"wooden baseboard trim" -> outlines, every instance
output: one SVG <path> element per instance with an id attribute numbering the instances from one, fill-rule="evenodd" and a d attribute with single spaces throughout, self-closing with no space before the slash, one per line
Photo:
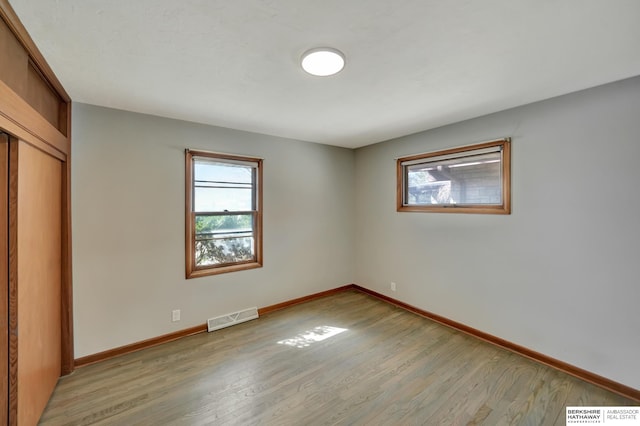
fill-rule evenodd
<path id="1" fill-rule="evenodd" d="M 306 302 L 349 290 L 357 288 L 354 284 L 349 284 L 344 286 L 324 291 L 295 299 L 294 299 L 277 304 L 257 309 L 260 316 L 267 314 L 271 312 L 286 308 L 294 305 Z"/>
<path id="2" fill-rule="evenodd" d="M 603 388 L 630 399 L 640 402 L 640 391 L 596 374 L 495 336 L 463 324 L 413 306 L 356 284 L 351 284 L 257 309 L 260 316 L 295 305 L 349 290 L 356 290 L 424 317 L 451 328 L 510 351 Z M 189 336 L 207 331 L 207 325 L 198 326 L 149 339 L 76 359 L 74 367 L 81 367 L 129 353 L 165 343 Z"/>
<path id="3" fill-rule="evenodd" d="M 123 346 L 75 359 L 74 366 L 78 368 L 110 359 L 115 357 L 173 341 L 178 339 L 207 331 L 207 324 L 197 326 L 171 333 Z M 350 284 L 341 287 L 321 292 L 258 309 L 259 316 L 291 306 L 327 296 L 354 288 L 354 284 Z"/>
<path id="4" fill-rule="evenodd" d="M 75 359 L 75 367 L 82 367 L 122 355 L 148 348 L 189 336 L 205 332 L 207 331 L 207 324 L 197 326 L 148 339 L 142 341 L 112 349 Z"/>
<path id="5" fill-rule="evenodd" d="M 633 400 L 640 402 L 640 390 L 635 389 L 588 371 L 503 339 L 433 313 L 421 309 L 366 288 L 354 284 L 350 287 L 364 293 L 429 319 L 446 326 L 520 355 L 600 387 Z"/>

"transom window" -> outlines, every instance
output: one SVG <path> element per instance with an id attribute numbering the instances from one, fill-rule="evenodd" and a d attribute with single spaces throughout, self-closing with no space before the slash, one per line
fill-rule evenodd
<path id="1" fill-rule="evenodd" d="M 506 138 L 494 141 L 458 148 L 404 157 L 397 160 L 397 211 L 510 214 L 510 139 Z"/>
<path id="2" fill-rule="evenodd" d="M 262 238 L 261 189 L 262 159 L 198 151 L 186 150 L 186 274 L 187 278 L 262 267 Z"/>

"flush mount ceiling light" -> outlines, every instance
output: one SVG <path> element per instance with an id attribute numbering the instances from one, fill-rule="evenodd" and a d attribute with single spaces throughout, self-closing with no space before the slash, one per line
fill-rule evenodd
<path id="1" fill-rule="evenodd" d="M 330 48 L 315 48 L 307 51 L 302 55 L 301 66 L 309 74 L 317 76 L 328 76 L 333 75 L 339 72 L 344 68 L 345 62 L 345 58 L 343 53 L 336 49 Z"/>

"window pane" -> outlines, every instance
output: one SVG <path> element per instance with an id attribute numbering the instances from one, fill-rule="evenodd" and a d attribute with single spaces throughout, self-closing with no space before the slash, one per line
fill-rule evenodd
<path id="1" fill-rule="evenodd" d="M 241 232 L 251 232 L 253 228 L 253 214 L 221 214 L 219 215 L 196 215 L 196 220 L 195 225 L 196 235 L 207 233 L 218 233 Z"/>
<path id="2" fill-rule="evenodd" d="M 252 174 L 253 167 L 245 165 L 241 165 L 218 162 L 214 160 L 199 158 L 194 158 L 194 179 L 197 181 L 214 181 L 223 182 L 246 183 L 251 184 L 253 173 Z"/>
<path id="3" fill-rule="evenodd" d="M 253 215 L 235 215 L 196 215 L 195 222 L 195 254 L 196 266 L 204 266 L 253 260 L 255 256 L 253 226 Z"/>
<path id="4" fill-rule="evenodd" d="M 205 158 L 194 158 L 194 193 L 193 208 L 195 212 L 238 211 L 244 211 L 253 210 L 255 205 L 253 201 L 254 193 L 253 189 L 254 183 L 254 167 L 250 165 L 227 163 Z"/>
<path id="5" fill-rule="evenodd" d="M 405 201 L 407 205 L 469 204 L 478 205 L 498 205 L 502 203 L 501 164 L 501 152 L 474 155 L 432 162 L 427 162 L 406 166 L 407 193 Z"/>
<path id="6" fill-rule="evenodd" d="M 195 187 L 194 194 L 194 212 L 212 212 L 235 211 L 248 211 L 253 210 L 253 190 L 250 188 L 222 188 L 200 187 Z"/>

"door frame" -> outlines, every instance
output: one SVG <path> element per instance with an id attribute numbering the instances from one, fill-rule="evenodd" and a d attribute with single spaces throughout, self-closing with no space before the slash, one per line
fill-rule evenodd
<path id="1" fill-rule="evenodd" d="M 0 132 L 0 198 L 2 199 L 3 207 L 0 211 L 0 227 L 2 228 L 0 246 L 0 290 L 0 330 L 2 330 L 2 335 L 0 343 L 0 381 L 2 388 L 0 391 L 0 424 L 4 423 L 2 419 L 8 422 L 9 390 L 9 309 L 8 302 L 9 294 L 8 273 L 9 252 L 8 217 L 9 169 L 9 140 L 7 134 Z"/>
<path id="2" fill-rule="evenodd" d="M 61 254 L 61 375 L 70 374 L 74 369 L 72 270 L 71 207 L 71 99 L 49 66 L 15 13 L 8 0 L 0 0 L 0 25 L 6 25 L 28 55 L 29 65 L 36 69 L 49 88 L 60 100 L 58 123 L 51 123 L 6 83 L 0 73 L 0 130 L 62 161 L 62 200 L 61 229 L 62 233 Z M 3 403 L 0 407 L 0 424 L 15 424 L 15 415 L 11 419 L 10 410 L 11 403 Z M 0 314 L 10 322 L 8 305 L 3 309 L 4 298 L 8 298 L 8 269 L 1 282 L 7 282 L 6 294 L 2 288 L 3 295 L 0 299 Z M 0 345 L 0 363 L 11 352 L 7 330 L 7 339 L 3 338 L 4 344 Z M 7 253 L 0 265 L 0 274 L 4 274 L 2 262 L 9 268 L 11 254 Z M 11 233 L 12 226 L 7 215 L 6 238 L 2 244 L 6 244 Z M 3 376 L 7 373 L 7 384 L 12 380 L 11 373 L 2 369 Z M 15 388 L 7 396 L 10 402 Z M 23 67 L 28 64 L 16 64 L 16 67 Z M 11 61 L 13 57 L 7 57 L 7 61 Z"/>

